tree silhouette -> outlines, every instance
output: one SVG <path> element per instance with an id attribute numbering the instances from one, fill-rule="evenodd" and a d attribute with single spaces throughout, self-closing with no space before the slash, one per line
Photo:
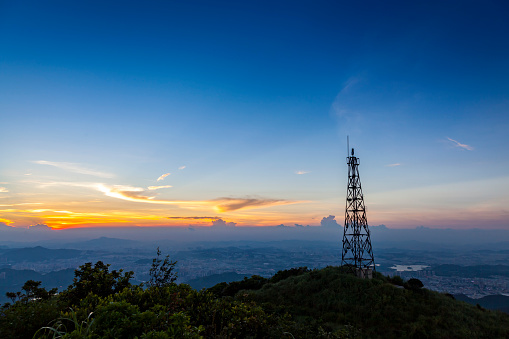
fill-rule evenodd
<path id="1" fill-rule="evenodd" d="M 174 270 L 177 263 L 177 261 L 171 261 L 168 254 L 164 259 L 160 259 L 161 253 L 159 246 L 157 249 L 157 257 L 153 259 L 152 266 L 149 273 L 150 277 L 148 284 L 151 287 L 161 287 L 169 285 L 175 282 L 177 278 L 177 274 Z"/>

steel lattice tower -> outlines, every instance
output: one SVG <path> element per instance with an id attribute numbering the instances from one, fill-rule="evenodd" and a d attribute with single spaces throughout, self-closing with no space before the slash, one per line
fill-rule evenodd
<path id="1" fill-rule="evenodd" d="M 358 168 L 359 164 L 359 159 L 354 156 L 354 150 L 352 147 L 350 156 L 347 157 L 348 171 L 348 181 L 345 216 L 342 256 L 342 261 L 341 265 L 348 267 L 359 276 L 366 277 L 371 274 L 371 270 L 375 270 L 375 265 L 367 220 L 366 213 Z"/>

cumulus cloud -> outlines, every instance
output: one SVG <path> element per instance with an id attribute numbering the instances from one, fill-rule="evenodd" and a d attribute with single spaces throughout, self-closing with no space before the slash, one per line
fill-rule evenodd
<path id="1" fill-rule="evenodd" d="M 47 165 L 55 167 L 71 172 L 81 174 L 90 175 L 98 177 L 107 178 L 111 178 L 115 176 L 110 173 L 102 172 L 87 168 L 86 168 L 79 164 L 74 163 L 62 162 L 53 162 L 40 160 L 38 161 L 33 161 L 33 163 L 44 165 Z"/>
<path id="2" fill-rule="evenodd" d="M 157 181 L 161 181 L 165 179 L 167 176 L 171 175 L 171 173 L 167 173 L 163 174 L 159 177 L 158 177 Z"/>
<path id="3" fill-rule="evenodd" d="M 181 166 L 177 169 L 182 170 L 186 168 L 185 164 L 184 166 Z"/>
<path id="4" fill-rule="evenodd" d="M 0 193 L 6 193 L 10 191 L 8 189 L 4 187 L 0 187 Z"/>
<path id="5" fill-rule="evenodd" d="M 296 170 L 295 174 L 300 175 L 302 175 L 310 173 L 310 171 L 306 171 L 301 170 L 297 171 Z"/>
<path id="6" fill-rule="evenodd" d="M 328 217 L 324 217 L 321 221 L 320 223 L 322 227 L 338 227 L 339 225 L 335 219 L 335 216 L 333 215 L 329 215 Z"/>
<path id="7" fill-rule="evenodd" d="M 29 230 L 34 231 L 49 231 L 53 229 L 45 224 L 37 224 L 35 225 L 31 225 L 29 226 Z"/>
<path id="8" fill-rule="evenodd" d="M 387 167 L 394 167 L 401 166 L 401 164 L 399 163 L 395 163 L 393 164 L 389 164 L 385 166 Z"/>
<path id="9" fill-rule="evenodd" d="M 466 144 L 463 144 L 455 140 L 448 137 L 446 138 L 453 143 L 455 147 L 458 147 L 471 151 L 474 149 L 473 147 Z"/>
<path id="10" fill-rule="evenodd" d="M 166 188 L 170 188 L 174 186 L 169 185 L 165 185 L 163 186 L 149 186 L 148 189 L 151 190 L 156 190 Z"/>
<path id="11" fill-rule="evenodd" d="M 227 222 L 222 219 L 217 219 L 212 221 L 212 227 L 224 228 L 235 227 L 236 225 L 236 223 L 232 222 Z"/>

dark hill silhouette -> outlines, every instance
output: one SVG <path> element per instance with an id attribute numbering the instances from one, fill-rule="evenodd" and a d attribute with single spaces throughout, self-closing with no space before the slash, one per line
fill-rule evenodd
<path id="1" fill-rule="evenodd" d="M 193 288 L 197 290 L 201 290 L 203 288 L 209 288 L 217 284 L 224 282 L 228 283 L 244 279 L 245 277 L 249 277 L 251 275 L 240 274 L 233 272 L 225 272 L 225 273 L 209 275 L 207 276 L 195 278 L 184 282 L 189 285 Z"/>
<path id="2" fill-rule="evenodd" d="M 328 267 L 324 269 L 302 272 L 295 271 L 295 275 L 279 281 L 257 277 L 230 284 L 219 284 L 209 290 L 219 296 L 222 292 L 231 293 L 232 286 L 237 285 L 236 298 L 261 304 L 268 310 L 284 310 L 293 316 L 298 322 L 307 324 L 314 323 L 334 333 L 343 333 L 344 337 L 355 336 L 370 338 L 380 337 L 389 338 L 408 338 L 415 337 L 438 338 L 505 337 L 509 337 L 509 315 L 496 311 L 491 311 L 464 303 L 444 294 L 421 288 L 416 284 L 411 286 L 405 283 L 403 289 L 391 284 L 392 280 L 377 273 L 372 280 L 360 279 L 351 275 L 344 274 L 340 267 Z"/>
<path id="3" fill-rule="evenodd" d="M 130 248 L 135 246 L 139 244 L 139 242 L 134 240 L 123 239 L 106 237 L 99 237 L 99 238 L 83 241 L 68 243 L 62 246 L 66 248 L 81 249 L 106 249 L 110 250 L 113 249 L 126 248 Z"/>
<path id="4" fill-rule="evenodd" d="M 66 269 L 57 271 L 53 271 L 46 274 L 42 274 L 32 270 L 17 270 L 9 268 L 0 269 L 0 295 L 0 304 L 10 301 L 5 295 L 6 292 L 12 292 L 19 291 L 25 282 L 29 280 L 40 281 L 42 282 L 41 286 L 50 289 L 56 287 L 61 291 L 71 284 L 74 277 L 74 269 Z"/>
<path id="5" fill-rule="evenodd" d="M 160 338 L 242 338 L 474 338 L 509 338 L 509 315 L 498 311 L 492 311 L 457 300 L 451 296 L 427 290 L 417 278 L 404 283 L 400 277 L 388 278 L 376 272 L 371 280 L 361 279 L 347 273 L 340 266 L 312 270 L 302 267 L 278 272 L 270 278 L 255 276 L 231 283 L 222 282 L 207 290 L 196 291 L 186 284 L 167 283 L 161 286 L 133 285 L 129 283 L 129 273 L 123 276 L 117 271 L 108 271 L 108 266 L 99 261 L 96 265 L 85 264 L 76 271 L 77 280 L 65 292 L 45 298 L 23 299 L 13 305 L 5 305 L 0 314 L 0 332 L 6 338 L 34 338 L 34 334 L 43 327 L 56 324 L 63 314 L 74 318 L 76 326 L 58 327 L 70 337 L 81 337 L 84 330 L 92 337 L 133 338 L 137 337 Z M 47 332 L 38 332 L 38 336 L 54 334 Z"/>
<path id="6" fill-rule="evenodd" d="M 22 262 L 20 261 L 35 262 L 48 260 L 61 259 L 68 259 L 75 258 L 81 256 L 82 251 L 69 249 L 50 249 L 39 246 L 36 247 L 22 248 L 8 250 L 4 252 L 1 256 L 3 261 L 12 262 Z"/>
<path id="7" fill-rule="evenodd" d="M 492 295 L 486 296 L 482 298 L 476 299 L 470 298 L 463 294 L 458 294 L 453 296 L 458 300 L 466 302 L 472 305 L 476 305 L 478 304 L 482 307 L 493 310 L 499 310 L 509 314 L 509 296 L 501 295 Z"/>
<path id="8" fill-rule="evenodd" d="M 509 265 L 483 265 L 463 266 L 451 264 L 444 264 L 440 265 L 433 266 L 433 271 L 434 269 L 436 275 L 445 276 L 453 276 L 467 278 L 490 278 L 494 276 L 500 276 L 509 277 Z"/>

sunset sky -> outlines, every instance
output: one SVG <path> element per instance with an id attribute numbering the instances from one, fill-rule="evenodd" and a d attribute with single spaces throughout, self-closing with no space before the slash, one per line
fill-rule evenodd
<path id="1" fill-rule="evenodd" d="M 230 1 L 0 1 L 0 223 L 21 228 L 43 223 L 55 228 L 99 226 L 209 226 L 217 219 L 240 226 L 319 225 L 323 217 L 333 215 L 343 224 L 347 176 L 346 135 L 360 159 L 360 173 L 370 224 L 407 229 L 422 225 L 437 228 L 509 228 L 509 4 L 505 1 Z"/>

